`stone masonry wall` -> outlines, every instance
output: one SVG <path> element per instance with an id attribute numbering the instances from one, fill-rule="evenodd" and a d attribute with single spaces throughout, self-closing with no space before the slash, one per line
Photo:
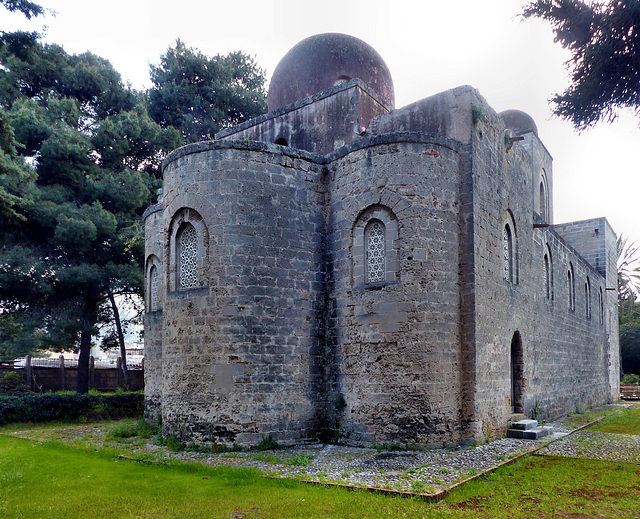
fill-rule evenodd
<path id="1" fill-rule="evenodd" d="M 334 411 L 339 423 L 338 437 L 350 443 L 393 442 L 432 444 L 454 443 L 460 440 L 461 398 L 459 387 L 459 283 L 457 267 L 459 254 L 459 168 L 458 145 L 450 140 L 413 133 L 398 133 L 354 143 L 353 149 L 332 160 L 330 167 L 331 216 L 329 234 L 332 279 L 330 294 L 333 310 L 328 324 L 335 341 L 336 387 L 338 405 Z M 367 284 L 358 269 L 364 255 L 361 231 L 369 217 L 387 221 L 387 277 L 384 283 Z"/>
<path id="2" fill-rule="evenodd" d="M 318 348 L 316 317 L 320 296 L 318 275 L 325 222 L 320 210 L 324 195 L 318 182 L 319 168 L 308 156 L 287 153 L 277 146 L 229 141 L 191 145 L 177 151 L 167 159 L 164 170 L 165 188 L 164 232 L 168 234 L 173 216 L 186 208 L 199 214 L 208 234 L 200 288 L 169 291 L 164 307 L 163 368 L 163 431 L 196 441 L 211 440 L 229 443 L 256 444 L 267 434 L 273 434 L 283 444 L 301 441 L 314 426 L 318 395 L 313 373 L 314 357 Z"/>
<path id="3" fill-rule="evenodd" d="M 375 93 L 359 79 L 353 79 L 293 104 L 216 134 L 216 139 L 248 140 L 280 144 L 277 140 L 284 139 L 287 146 L 311 152 L 325 154 L 353 141 L 359 139 L 373 117 L 389 111 Z"/>
<path id="4" fill-rule="evenodd" d="M 144 213 L 145 231 L 145 278 L 146 282 L 144 327 L 145 357 L 144 385 L 145 389 L 145 417 L 155 420 L 161 416 L 162 384 L 162 312 L 164 297 L 164 291 L 162 261 L 164 246 L 163 239 L 162 204 L 154 204 Z M 152 311 L 150 303 L 150 272 L 153 265 L 158 269 L 158 308 Z"/>
<path id="5" fill-rule="evenodd" d="M 619 396 L 620 371 L 618 306 L 617 293 L 617 236 L 605 218 L 594 219 L 555 225 L 554 230 L 574 249 L 592 265 L 599 273 L 605 277 L 606 285 L 606 291 L 604 288 L 604 318 L 609 346 L 609 382 L 612 400 L 616 400 Z"/>
<path id="6" fill-rule="evenodd" d="M 604 239 L 605 234 L 610 228 L 605 218 L 593 219 L 554 225 L 554 230 L 603 276 L 607 276 L 606 268 L 607 264 L 615 263 L 615 257 L 607 257 L 606 243 Z"/>
<path id="7" fill-rule="evenodd" d="M 504 127 L 493 111 L 487 111 L 487 116 L 477 124 L 473 148 L 476 305 L 477 412 L 483 423 L 483 436 L 503 431 L 511 412 L 511 344 L 514 337 L 520 336 L 522 365 L 514 383 L 521 393 L 521 410 L 528 414 L 539 411 L 544 419 L 611 400 L 607 367 L 609 351 L 606 329 L 595 312 L 599 290 L 605 286 L 605 280 L 597 271 L 569 247 L 549 227 L 533 228 L 534 201 L 532 186 L 542 166 L 551 178 L 551 158 L 543 159 L 545 149 L 533 142 L 528 151 L 516 143 L 512 147 L 504 138 Z M 503 274 L 504 264 L 503 229 L 507 221 L 514 232 L 515 273 L 513 282 L 505 281 Z M 568 308 L 567 270 L 569 262 L 573 265 L 576 297 L 575 311 Z M 552 297 L 547 301 L 543 261 L 545 250 L 551 255 Z M 588 275 L 591 287 L 591 317 L 587 318 L 584 286 Z"/>
<path id="8" fill-rule="evenodd" d="M 526 409 L 537 405 L 544 417 L 554 417 L 612 401 L 608 376 L 609 349 L 608 330 L 604 317 L 600 312 L 598 294 L 605 293 L 605 279 L 589 264 L 578 255 L 550 228 L 536 232 L 534 238 L 534 251 L 533 276 L 538 282 L 534 284 L 532 328 L 530 337 L 528 369 L 524 376 L 528 378 L 525 402 Z M 546 299 L 542 271 L 542 258 L 545 245 L 550 249 L 552 258 L 552 298 Z M 567 272 L 573 265 L 575 289 L 575 303 L 573 311 L 569 306 L 569 290 Z M 586 295 L 585 286 L 588 277 L 590 288 L 590 299 Z M 587 303 L 590 309 L 587 315 Z"/>

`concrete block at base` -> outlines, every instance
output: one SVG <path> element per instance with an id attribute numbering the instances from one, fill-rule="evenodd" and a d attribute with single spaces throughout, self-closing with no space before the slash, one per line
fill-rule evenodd
<path id="1" fill-rule="evenodd" d="M 526 419 L 511 424 L 511 429 L 526 430 L 532 429 L 538 426 L 538 422 L 536 420 Z"/>

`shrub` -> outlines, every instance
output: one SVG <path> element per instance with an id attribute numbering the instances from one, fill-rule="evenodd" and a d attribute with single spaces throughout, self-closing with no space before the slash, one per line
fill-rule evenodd
<path id="1" fill-rule="evenodd" d="M 6 371 L 0 378 L 0 393 L 12 393 L 21 390 L 24 386 L 23 382 L 22 377 L 19 372 L 13 371 Z"/>
<path id="2" fill-rule="evenodd" d="M 176 434 L 171 434 L 167 436 L 159 439 L 159 444 L 167 447 L 171 451 L 175 452 L 179 452 L 183 450 L 185 446 L 180 439 Z"/>
<path id="3" fill-rule="evenodd" d="M 133 393 L 118 395 L 93 395 L 72 393 L 66 394 L 21 395 L 21 396 L 0 397 L 0 424 L 19 422 L 41 422 L 55 420 L 74 420 L 90 414 L 105 418 L 128 416 L 133 417 L 142 415 L 144 407 L 144 395 L 140 393 Z"/>
<path id="4" fill-rule="evenodd" d="M 153 435 L 159 432 L 158 427 L 141 417 L 136 423 L 130 424 L 119 424 L 113 427 L 107 432 L 107 438 L 119 440 L 134 437 L 145 438 L 149 438 Z"/>
<path id="5" fill-rule="evenodd" d="M 622 379 L 621 382 L 623 384 L 639 384 L 640 382 L 640 376 L 636 374 L 625 374 Z"/>
<path id="6" fill-rule="evenodd" d="M 123 439 L 134 437 L 138 435 L 137 426 L 136 424 L 118 424 L 109 430 L 106 435 L 108 439 L 114 439 L 118 440 Z"/>
<path id="7" fill-rule="evenodd" d="M 295 466 L 306 466 L 310 465 L 312 458 L 311 456 L 307 455 L 299 455 L 291 458 L 285 461 L 285 464 Z"/>
<path id="8" fill-rule="evenodd" d="M 270 450 L 276 450 L 280 448 L 280 446 L 276 439 L 270 434 L 268 436 L 264 436 L 259 443 L 254 446 L 253 450 L 261 451 Z"/>

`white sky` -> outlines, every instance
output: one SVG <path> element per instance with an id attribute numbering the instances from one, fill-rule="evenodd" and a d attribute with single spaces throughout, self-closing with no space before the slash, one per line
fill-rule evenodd
<path id="1" fill-rule="evenodd" d="M 553 42 L 553 34 L 547 24 L 538 20 L 521 21 L 518 17 L 525 0 L 325 0 L 321 1 L 293 0 L 193 1 L 139 0 L 95 2 L 84 0 L 36 0 L 40 4 L 58 13 L 28 24 L 22 16 L 8 14 L 0 8 L 0 24 L 5 31 L 17 28 L 39 29 L 46 24 L 46 41 L 62 45 L 70 53 L 90 51 L 109 60 L 125 79 L 138 89 L 150 86 L 148 68 L 178 38 L 209 56 L 240 49 L 255 57 L 269 79 L 280 58 L 297 42 L 310 35 L 325 32 L 343 32 L 364 40 L 379 52 L 388 65 L 394 81 L 397 108 L 446 89 L 469 83 L 478 89 L 497 112 L 512 108 L 528 112 L 537 123 L 540 138 L 554 158 L 554 215 L 556 223 L 606 216 L 618 234 L 623 233 L 640 244 L 640 212 L 637 201 L 640 190 L 640 164 L 637 151 L 640 143 L 640 121 L 625 113 L 612 125 L 603 123 L 579 136 L 569 124 L 552 117 L 548 99 L 569 84 L 563 63 L 569 55 Z"/>

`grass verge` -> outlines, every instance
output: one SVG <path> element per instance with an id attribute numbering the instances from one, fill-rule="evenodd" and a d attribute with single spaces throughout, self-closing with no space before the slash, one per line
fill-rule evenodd
<path id="1" fill-rule="evenodd" d="M 295 481 L 263 479 L 256 469 L 219 467 L 213 468 L 195 464 L 147 465 L 116 458 L 112 452 L 75 449 L 54 441 L 40 443 L 0 435 L 0 518 L 64 518 L 89 517 L 184 518 L 225 517 L 229 518 L 346 517 L 466 517 L 470 518 L 491 517 L 640 517 L 636 499 L 640 490 L 640 465 L 559 458 L 527 458 L 456 489 L 441 503 L 430 504 L 416 499 L 400 499 L 365 492 L 306 485 Z"/>
<path id="2" fill-rule="evenodd" d="M 618 409 L 612 414 L 608 415 L 604 419 L 587 429 L 592 432 L 596 432 L 620 434 L 640 435 L 640 407 L 635 407 Z"/>

